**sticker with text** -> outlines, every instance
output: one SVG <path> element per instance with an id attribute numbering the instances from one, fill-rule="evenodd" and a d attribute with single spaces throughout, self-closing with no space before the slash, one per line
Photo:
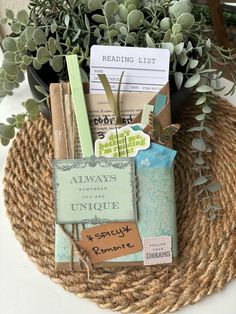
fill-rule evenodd
<path id="1" fill-rule="evenodd" d="M 150 265 L 163 264 L 167 264 L 172 262 L 172 257 L 171 240 L 171 236 L 161 236 L 157 237 L 144 238 L 143 243 L 144 265 L 146 266 Z"/>
<path id="2" fill-rule="evenodd" d="M 126 126 L 119 129 L 114 129 L 107 132 L 104 139 L 96 140 L 95 145 L 95 155 L 98 157 L 102 156 L 105 157 L 111 157 L 115 158 L 120 157 L 135 157 L 140 150 L 147 150 L 150 146 L 150 137 L 142 131 L 134 131 L 130 126 Z"/>
<path id="3" fill-rule="evenodd" d="M 136 223 L 128 222 L 124 223 L 114 223 L 104 224 L 97 226 L 91 228 L 85 229 L 81 232 L 82 240 L 79 241 L 79 246 L 84 249 L 87 253 L 92 263 L 97 263 L 108 260 L 118 257 L 127 255 L 138 252 L 142 250 L 142 244 L 139 233 Z"/>
<path id="4" fill-rule="evenodd" d="M 73 223 L 88 223 L 95 224 L 113 222 L 136 221 L 137 217 L 137 207 L 136 184 L 135 163 L 134 158 L 98 158 L 93 157 L 83 159 L 53 160 L 53 184 L 56 212 L 56 221 L 58 224 Z"/>

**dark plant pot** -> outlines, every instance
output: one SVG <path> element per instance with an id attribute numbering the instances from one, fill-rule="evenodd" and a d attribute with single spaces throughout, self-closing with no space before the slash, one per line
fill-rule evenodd
<path id="1" fill-rule="evenodd" d="M 27 67 L 27 75 L 30 88 L 32 94 L 34 98 L 38 100 L 41 100 L 46 97 L 38 91 L 35 86 L 39 85 L 42 87 L 49 93 L 49 87 L 50 83 L 56 83 L 58 82 L 58 78 L 57 74 L 53 71 L 51 67 L 47 65 L 45 65 L 40 69 L 42 70 L 37 70 L 32 66 L 34 65 L 31 65 Z M 45 103 L 44 109 L 43 107 L 42 113 L 49 121 L 50 119 L 50 115 L 48 107 L 47 107 Z"/>
<path id="2" fill-rule="evenodd" d="M 50 83 L 58 83 L 58 78 L 57 74 L 53 71 L 51 67 L 45 64 L 40 71 L 36 70 L 31 64 L 27 69 L 27 73 L 29 84 L 32 94 L 36 99 L 40 100 L 46 97 L 40 93 L 35 87 L 35 85 L 39 85 L 43 87 L 49 93 L 49 87 Z M 192 93 L 191 89 L 182 88 L 178 91 L 171 91 L 171 102 L 172 122 L 174 123 L 179 121 L 181 114 L 185 107 L 191 103 Z M 49 111 L 45 107 L 45 112 L 42 113 L 49 119 Z"/>
<path id="3" fill-rule="evenodd" d="M 181 89 L 176 91 L 172 91 L 170 95 L 171 101 L 171 113 L 172 123 L 180 122 L 181 120 L 181 114 L 185 108 L 191 104 L 192 100 L 192 89 L 188 89 L 183 87 Z"/>

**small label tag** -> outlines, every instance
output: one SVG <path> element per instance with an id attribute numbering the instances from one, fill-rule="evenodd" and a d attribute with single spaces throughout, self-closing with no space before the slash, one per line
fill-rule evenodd
<path id="1" fill-rule="evenodd" d="M 98 157 L 111 157 L 115 158 L 120 157 L 134 157 L 138 154 L 139 150 L 146 150 L 150 145 L 150 137 L 142 131 L 134 131 L 130 126 L 126 126 L 119 129 L 114 129 L 107 132 L 104 139 L 96 140 L 95 145 L 95 155 Z"/>
<path id="2" fill-rule="evenodd" d="M 105 224 L 90 228 L 86 229 L 81 232 L 82 238 L 79 242 L 79 246 L 84 249 L 87 253 L 92 263 L 96 263 L 122 256 L 129 255 L 129 254 L 138 252 L 142 250 L 142 244 L 139 233 L 136 223 L 126 222 L 128 223 L 113 223 Z"/>
<path id="3" fill-rule="evenodd" d="M 143 241 L 144 264 L 146 266 L 150 265 L 163 264 L 171 263 L 172 261 L 171 239 L 171 236 L 162 236 L 158 237 L 154 237 L 146 238 Z"/>

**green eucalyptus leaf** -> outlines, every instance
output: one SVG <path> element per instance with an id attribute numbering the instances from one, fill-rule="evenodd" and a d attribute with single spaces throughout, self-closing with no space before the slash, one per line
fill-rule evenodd
<path id="1" fill-rule="evenodd" d="M 54 34 L 57 30 L 58 26 L 55 21 L 51 24 L 50 30 L 51 28 L 51 33 Z"/>
<path id="2" fill-rule="evenodd" d="M 83 42 L 83 46 L 86 50 L 89 46 L 90 40 L 90 36 L 91 35 L 87 34 L 84 39 Z"/>
<path id="3" fill-rule="evenodd" d="M 153 40 L 149 35 L 150 34 L 146 33 L 145 37 L 147 45 L 149 48 L 155 48 L 155 44 Z"/>
<path id="4" fill-rule="evenodd" d="M 184 88 L 190 88 L 196 86 L 199 82 L 201 78 L 199 74 L 196 74 L 194 75 L 186 81 L 184 86 L 186 87 Z"/>
<path id="5" fill-rule="evenodd" d="M 184 38 L 183 39 L 183 34 L 181 33 L 179 33 L 175 35 L 175 40 L 177 45 L 178 44 L 182 42 L 183 42 Z"/>
<path id="6" fill-rule="evenodd" d="M 104 10 L 107 17 L 110 17 L 118 13 L 118 5 L 117 1 L 113 0 L 106 2 L 104 6 Z"/>
<path id="7" fill-rule="evenodd" d="M 205 114 L 200 114 L 198 115 L 194 118 L 198 121 L 203 121 L 205 118 Z"/>
<path id="8" fill-rule="evenodd" d="M 182 87 L 183 79 L 184 77 L 182 72 L 175 72 L 174 75 L 175 83 L 178 90 Z"/>
<path id="9" fill-rule="evenodd" d="M 6 9 L 5 12 L 6 17 L 11 20 L 14 20 L 14 12 L 10 9 Z"/>
<path id="10" fill-rule="evenodd" d="M 200 57 L 202 57 L 202 47 L 196 47 L 196 51 L 197 50 Z"/>
<path id="11" fill-rule="evenodd" d="M 44 64 L 48 62 L 51 56 L 49 50 L 44 47 L 41 46 L 37 51 L 37 60 L 40 64 Z"/>
<path id="12" fill-rule="evenodd" d="M 51 65 L 52 67 L 55 72 L 60 72 L 63 68 L 64 63 L 64 59 L 63 56 L 55 56 L 52 58 Z"/>
<path id="13" fill-rule="evenodd" d="M 17 116 L 16 114 L 15 120 L 19 123 L 23 124 L 25 120 L 25 114 L 18 114 Z"/>
<path id="14" fill-rule="evenodd" d="M 36 70 L 40 70 L 42 68 L 42 64 L 37 61 L 37 59 L 34 59 L 33 62 L 33 66 Z"/>
<path id="15" fill-rule="evenodd" d="M 186 54 L 187 53 L 182 52 L 181 54 L 177 56 L 178 61 L 182 67 L 183 66 L 186 65 L 187 61 L 188 63 L 188 58 Z"/>
<path id="16" fill-rule="evenodd" d="M 16 75 L 10 75 L 6 73 L 5 73 L 4 77 L 6 81 L 11 82 L 15 82 L 17 77 Z"/>
<path id="17" fill-rule="evenodd" d="M 46 44 L 47 40 L 46 36 L 44 31 L 40 29 L 35 29 L 37 30 L 34 30 L 32 37 L 34 41 L 38 46 Z"/>
<path id="18" fill-rule="evenodd" d="M 53 55 L 57 52 L 57 48 L 55 44 L 55 39 L 52 37 L 51 36 L 48 40 L 48 49 L 51 55 Z"/>
<path id="19" fill-rule="evenodd" d="M 205 163 L 204 159 L 201 157 L 197 158 L 193 161 L 198 165 L 204 165 Z"/>
<path id="20" fill-rule="evenodd" d="M 175 46 L 175 51 L 176 55 L 180 55 L 182 53 L 184 46 L 184 42 L 182 42 L 178 44 Z"/>
<path id="21" fill-rule="evenodd" d="M 173 43 L 169 42 L 165 42 L 167 43 L 162 43 L 162 48 L 168 49 L 170 51 L 170 55 L 172 55 L 174 52 L 174 47 Z"/>
<path id="22" fill-rule="evenodd" d="M 172 34 L 170 28 L 165 34 L 163 40 L 164 43 L 167 43 L 171 41 L 171 36 Z"/>
<path id="23" fill-rule="evenodd" d="M 38 115 L 38 113 L 36 114 L 31 114 L 29 112 L 27 116 L 30 121 L 35 121 L 37 119 Z"/>
<path id="24" fill-rule="evenodd" d="M 95 11 L 99 9 L 102 9 L 102 4 L 100 0 L 88 0 L 88 7 L 90 11 Z"/>
<path id="25" fill-rule="evenodd" d="M 1 139 L 1 143 L 3 146 L 7 146 L 9 144 L 10 140 L 2 137 L 0 139 Z"/>
<path id="26" fill-rule="evenodd" d="M 217 182 L 214 182 L 212 183 L 207 186 L 207 190 L 212 193 L 219 191 L 221 187 L 221 184 Z"/>
<path id="27" fill-rule="evenodd" d="M 166 31 L 170 30 L 171 24 L 170 18 L 168 17 L 166 17 L 162 19 L 160 23 L 160 27 L 164 32 L 168 32 Z"/>
<path id="28" fill-rule="evenodd" d="M 5 91 L 10 92 L 15 88 L 15 82 L 10 82 L 6 81 L 3 83 L 3 87 Z"/>
<path id="29" fill-rule="evenodd" d="M 127 23 L 131 30 L 139 28 L 143 23 L 144 19 L 144 15 L 141 11 L 137 10 L 133 10 L 133 11 L 129 13 L 127 19 Z"/>
<path id="30" fill-rule="evenodd" d="M 2 138 L 9 139 L 9 140 L 13 138 L 15 135 L 15 131 L 13 126 L 9 125 L 0 125 L 0 135 Z"/>
<path id="31" fill-rule="evenodd" d="M 69 48 L 71 48 L 71 41 L 70 37 L 67 37 L 66 40 L 66 46 Z"/>
<path id="32" fill-rule="evenodd" d="M 193 46 L 191 42 L 189 41 L 187 45 L 187 49 L 186 47 L 187 52 L 191 52 L 193 50 Z"/>
<path id="33" fill-rule="evenodd" d="M 136 8 L 140 8 L 140 1 L 138 0 L 125 0 L 125 6 L 127 7 L 132 4 L 136 6 Z M 123 0 L 119 1 L 121 2 Z"/>
<path id="34" fill-rule="evenodd" d="M 4 59 L 8 61 L 13 62 L 15 61 L 15 57 L 16 53 L 14 52 L 6 51 L 4 54 Z"/>
<path id="35" fill-rule="evenodd" d="M 32 63 L 33 59 L 31 56 L 26 55 L 24 56 L 23 56 L 22 60 L 24 64 L 29 65 Z"/>
<path id="36" fill-rule="evenodd" d="M 7 18 L 1 18 L 0 20 L 0 24 L 4 25 L 7 24 L 8 20 Z"/>
<path id="37" fill-rule="evenodd" d="M 192 58 L 189 62 L 189 65 L 191 69 L 192 69 L 196 68 L 199 62 L 199 60 L 193 59 Z"/>
<path id="38" fill-rule="evenodd" d="M 25 78 L 24 73 L 23 71 L 19 71 L 16 78 L 17 82 L 19 83 L 23 82 Z"/>
<path id="39" fill-rule="evenodd" d="M 105 24 L 106 22 L 106 20 L 104 16 L 98 14 L 94 14 L 92 17 L 92 21 L 93 20 L 98 23 L 102 23 Z"/>
<path id="40" fill-rule="evenodd" d="M 127 12 L 128 14 L 134 10 L 138 9 L 137 8 L 136 6 L 137 5 L 132 4 L 128 5 L 127 10 Z"/>
<path id="41" fill-rule="evenodd" d="M 204 152 L 206 149 L 206 145 L 203 139 L 201 138 L 195 138 L 192 140 L 192 144 L 193 148 L 199 151 Z"/>
<path id="42" fill-rule="evenodd" d="M 57 47 L 57 50 L 61 53 L 59 54 L 63 54 L 63 50 L 61 45 L 60 42 L 59 43 L 56 39 L 54 42 L 56 47 Z"/>
<path id="43" fill-rule="evenodd" d="M 49 96 L 48 92 L 41 86 L 39 85 L 35 85 L 35 87 L 37 90 L 38 91 L 43 95 L 47 97 Z"/>
<path id="44" fill-rule="evenodd" d="M 21 24 L 16 22 L 13 22 L 11 25 L 11 29 L 13 33 L 18 34 L 21 32 Z"/>
<path id="45" fill-rule="evenodd" d="M 208 127 L 204 127 L 205 131 L 207 132 L 209 136 L 213 137 L 214 135 L 214 131 L 210 128 Z"/>
<path id="46" fill-rule="evenodd" d="M 77 33 L 76 33 L 72 39 L 72 42 L 75 42 L 79 37 L 81 33 L 81 29 L 78 29 Z"/>
<path id="47" fill-rule="evenodd" d="M 26 53 L 25 48 L 25 44 L 21 42 L 17 42 L 17 50 L 20 51 L 25 51 Z"/>
<path id="48" fill-rule="evenodd" d="M 128 31 L 126 27 L 124 26 L 123 25 L 120 29 L 120 33 L 123 35 L 127 36 L 128 35 Z"/>
<path id="49" fill-rule="evenodd" d="M 89 82 L 88 74 L 82 69 L 84 68 L 80 68 L 80 71 L 82 82 Z"/>
<path id="50" fill-rule="evenodd" d="M 19 71 L 19 69 L 15 63 L 10 62 L 6 60 L 4 60 L 2 64 L 2 68 L 4 69 L 7 74 L 12 75 L 17 75 Z"/>
<path id="51" fill-rule="evenodd" d="M 128 13 L 124 4 L 120 4 L 118 8 L 118 14 L 120 18 L 121 21 L 125 22 L 127 21 Z"/>
<path id="52" fill-rule="evenodd" d="M 101 35 L 100 31 L 101 30 L 97 27 L 94 31 L 93 33 L 95 37 L 99 37 Z"/>
<path id="53" fill-rule="evenodd" d="M 64 18 L 64 22 L 67 29 L 68 29 L 70 21 L 70 17 L 67 13 Z"/>
<path id="54" fill-rule="evenodd" d="M 195 23 L 195 19 L 193 15 L 189 13 L 184 13 L 182 14 L 181 14 L 178 18 L 176 22 L 177 24 L 181 25 L 182 29 L 190 29 L 193 25 Z"/>
<path id="55" fill-rule="evenodd" d="M 181 25 L 176 23 L 176 25 L 175 23 L 172 27 L 172 32 L 173 34 L 177 34 L 181 32 L 182 32 L 182 26 Z"/>
<path id="56" fill-rule="evenodd" d="M 171 17 L 173 17 L 177 18 L 182 14 L 186 13 L 190 13 L 192 9 L 192 6 L 189 0 L 181 0 L 177 1 L 172 1 L 173 5 L 169 7 L 169 13 Z"/>
<path id="57" fill-rule="evenodd" d="M 111 39 L 115 39 L 113 38 L 115 37 L 118 35 L 118 31 L 116 30 L 113 30 L 109 31 L 109 36 Z"/>
<path id="58" fill-rule="evenodd" d="M 16 118 L 14 117 L 9 117 L 11 118 L 7 118 L 7 122 L 11 125 L 14 125 L 16 121 Z"/>
<path id="59" fill-rule="evenodd" d="M 20 34 L 19 41 L 19 42 L 24 43 L 22 44 L 26 45 L 27 39 L 26 38 L 26 34 L 25 30 Z"/>
<path id="60" fill-rule="evenodd" d="M 196 179 L 193 183 L 193 187 L 199 186 L 204 184 L 208 182 L 208 179 L 206 177 L 202 176 L 200 176 L 200 177 Z"/>
<path id="61" fill-rule="evenodd" d="M 16 40 L 14 38 L 10 37 L 5 37 L 2 42 L 3 48 L 8 51 L 13 52 L 17 51 L 17 49 Z"/>
<path id="62" fill-rule="evenodd" d="M 39 112 L 40 107 L 38 102 L 35 99 L 31 98 L 27 100 L 24 105 L 26 109 L 30 115 L 37 115 Z"/>
<path id="63" fill-rule="evenodd" d="M 206 42 L 206 47 L 208 50 L 211 49 L 212 43 L 211 45 L 211 40 L 209 37 Z"/>
<path id="64" fill-rule="evenodd" d="M 34 39 L 31 39 L 27 41 L 26 45 L 28 50 L 33 52 L 37 49 L 37 45 L 36 44 L 33 40 Z"/>
<path id="65" fill-rule="evenodd" d="M 129 36 L 126 36 L 125 40 L 126 44 L 133 44 L 135 40 L 135 38 L 131 35 L 127 35 Z"/>
<path id="66" fill-rule="evenodd" d="M 17 17 L 18 22 L 19 22 L 24 25 L 27 26 L 29 22 L 29 16 L 26 10 L 20 10 L 19 12 L 18 10 Z"/>
<path id="67" fill-rule="evenodd" d="M 205 93 L 214 91 L 213 90 L 213 88 L 211 86 L 207 85 L 199 85 L 201 86 L 197 87 L 196 91 L 200 93 Z"/>
<path id="68" fill-rule="evenodd" d="M 202 111 L 207 114 L 211 113 L 212 112 L 212 108 L 210 106 L 206 105 L 204 107 L 203 105 Z"/>
<path id="69" fill-rule="evenodd" d="M 15 63 L 18 63 L 22 62 L 22 56 L 20 54 L 16 54 L 14 60 Z"/>
<path id="70" fill-rule="evenodd" d="M 200 132 L 204 130 L 204 127 L 202 126 L 198 126 L 200 127 L 193 127 L 187 130 L 187 132 Z"/>
<path id="71" fill-rule="evenodd" d="M 195 104 L 195 105 L 199 106 L 197 105 L 201 105 L 206 102 L 207 98 L 206 95 L 203 95 L 199 97 Z"/>
<path id="72" fill-rule="evenodd" d="M 27 65 L 26 65 L 23 63 L 21 63 L 20 66 L 20 70 L 22 71 L 26 71 L 27 69 Z"/>
<path id="73" fill-rule="evenodd" d="M 85 13 L 84 19 L 86 28 L 88 31 L 89 33 L 90 31 L 90 22 L 86 14 Z"/>

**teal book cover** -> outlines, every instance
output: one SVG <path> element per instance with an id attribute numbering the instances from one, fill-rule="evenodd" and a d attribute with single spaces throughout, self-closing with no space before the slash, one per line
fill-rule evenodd
<path id="1" fill-rule="evenodd" d="M 137 190 L 138 205 L 137 208 L 137 224 L 140 236 L 142 241 L 148 238 L 167 236 L 171 238 L 171 247 L 172 257 L 176 257 L 178 253 L 177 244 L 176 212 L 175 191 L 173 164 L 176 155 L 176 151 L 157 144 L 152 143 L 149 149 L 140 151 L 135 158 L 136 168 Z M 72 258 L 71 243 L 58 224 L 56 226 L 55 260 L 57 264 L 63 263 L 70 263 Z M 115 258 L 108 261 L 118 263 L 139 262 L 143 262 L 144 258 L 143 250 L 139 252 Z M 74 263 L 79 262 L 79 258 L 75 254 L 73 257 Z M 71 225 L 67 225 L 67 229 L 70 233 L 72 229 Z M 92 226 L 87 224 L 84 226 L 88 228 Z M 79 232 L 82 226 L 78 225 Z"/>

